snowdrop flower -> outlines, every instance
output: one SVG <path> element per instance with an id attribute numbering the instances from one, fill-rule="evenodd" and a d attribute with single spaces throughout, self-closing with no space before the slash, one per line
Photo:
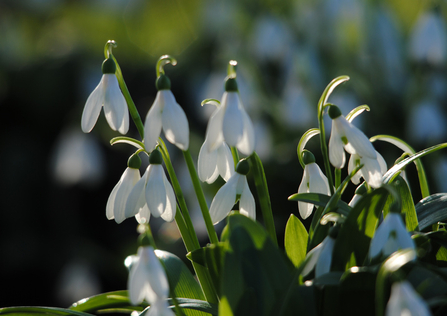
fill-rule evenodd
<path id="1" fill-rule="evenodd" d="M 298 193 L 319 193 L 323 194 L 330 195 L 330 190 L 328 180 L 319 167 L 315 162 L 315 158 L 313 154 L 309 151 L 305 150 L 302 154 L 305 167 L 302 180 L 300 184 L 298 189 Z M 313 204 L 304 202 L 298 202 L 298 206 L 301 217 L 304 219 L 308 218 L 311 214 L 313 210 L 314 206 Z"/>
<path id="2" fill-rule="evenodd" d="M 111 57 L 103 61 L 102 68 L 103 75 L 99 84 L 90 95 L 87 100 L 83 112 L 81 122 L 81 126 L 84 133 L 89 133 L 93 128 L 97 121 L 102 107 L 104 107 L 104 112 L 108 123 L 111 129 L 115 131 L 117 130 L 122 134 L 126 134 L 129 127 L 129 115 L 126 101 L 120 89 L 117 78 L 115 74 L 116 68 L 115 62 Z"/>
<path id="3" fill-rule="evenodd" d="M 176 200 L 174 191 L 165 174 L 162 164 L 163 159 L 161 153 L 156 149 L 150 154 L 149 163 L 150 163 L 141 179 L 136 183 L 130 193 L 125 206 L 125 217 L 135 216 L 140 223 L 148 223 L 150 215 L 156 217 L 162 217 L 165 221 L 170 222 L 175 218 L 176 208 Z"/>
<path id="4" fill-rule="evenodd" d="M 246 155 L 250 155 L 254 151 L 255 139 L 254 129 L 251 120 L 245 110 L 239 97 L 236 79 L 234 78 L 227 78 L 225 85 L 225 91 L 223 95 L 221 105 L 212 115 L 208 123 L 207 129 L 208 151 L 210 152 L 218 148 L 222 143 L 224 141 L 231 147 L 235 146 L 240 152 Z"/>
<path id="5" fill-rule="evenodd" d="M 226 217 L 230 212 L 237 200 L 238 196 L 240 196 L 239 211 L 242 214 L 255 220 L 256 216 L 255 207 L 255 200 L 249 188 L 246 176 L 249 170 L 249 163 L 245 160 L 241 160 L 236 167 L 236 171 L 222 187 L 217 192 L 210 206 L 210 215 L 214 224 L 218 223 Z"/>
<path id="6" fill-rule="evenodd" d="M 387 257 L 396 251 L 403 249 L 411 248 L 415 251 L 415 244 L 409 233 L 407 231 L 403 221 L 401 215 L 392 210 L 385 218 L 376 231 L 371 241 L 369 252 L 369 257 L 372 259 L 380 255 Z"/>
<path id="7" fill-rule="evenodd" d="M 128 283 L 129 299 L 133 305 L 137 305 L 141 303 L 145 300 L 151 305 L 147 314 L 148 315 L 166 315 L 173 316 L 175 315 L 169 308 L 166 300 L 169 294 L 169 285 L 166 273 L 161 263 L 155 254 L 154 249 L 150 246 L 140 246 L 138 250 L 138 255 L 134 258 L 134 262 L 131 268 Z"/>
<path id="8" fill-rule="evenodd" d="M 234 163 L 231 151 L 227 144 L 223 141 L 220 146 L 214 150 L 208 152 L 208 139 L 206 139 L 202 146 L 199 153 L 198 160 L 198 176 L 201 181 L 206 182 L 210 184 L 214 182 L 219 175 L 227 182 L 234 173 Z"/>
<path id="9" fill-rule="evenodd" d="M 108 199 L 106 207 L 106 215 L 109 220 L 115 219 L 115 221 L 119 224 L 129 217 L 125 215 L 125 206 L 128 198 L 131 191 L 135 185 L 140 179 L 140 174 L 139 169 L 141 165 L 141 160 L 137 154 L 133 154 L 128 161 L 128 166 L 118 182 L 113 189 Z"/>
<path id="10" fill-rule="evenodd" d="M 341 169 L 345 164 L 345 154 L 343 148 L 350 154 L 356 154 L 363 158 L 366 157 L 372 159 L 377 159 L 376 152 L 370 141 L 363 132 L 362 132 L 348 121 L 347 121 L 345 117 L 341 115 L 341 112 L 337 106 L 331 105 L 329 109 L 329 115 L 332 120 L 332 129 L 329 144 L 329 158 L 332 165 L 337 168 Z"/>
<path id="11" fill-rule="evenodd" d="M 188 150 L 189 144 L 189 126 L 187 118 L 183 110 L 177 102 L 171 90 L 170 91 L 171 85 L 169 78 L 165 75 L 161 73 L 156 82 L 156 86 L 158 91 L 155 100 L 146 117 L 144 127 L 144 141 L 146 150 L 152 150 L 155 146 L 163 128 L 166 139 L 180 149 L 184 151 Z"/>
<path id="12" fill-rule="evenodd" d="M 386 307 L 385 315 L 388 316 L 427 316 L 432 315 L 426 303 L 417 293 L 413 288 L 411 284 L 407 281 L 400 281 L 402 282 L 397 282 L 392 285 L 390 298 Z"/>
<path id="13" fill-rule="evenodd" d="M 364 166 L 351 178 L 352 183 L 357 184 L 360 182 L 360 178 L 364 178 L 364 179 L 371 187 L 376 188 L 380 187 L 382 183 L 382 178 L 383 174 L 387 171 L 387 166 L 385 161 L 383 157 L 376 151 L 376 159 L 372 159 L 367 157 L 361 157 L 357 154 L 352 154 L 348 163 L 348 172 L 351 173 L 357 166 L 362 165 Z"/>
<path id="14" fill-rule="evenodd" d="M 302 275 L 304 276 L 308 275 L 315 267 L 315 279 L 329 272 L 331 267 L 332 261 L 332 255 L 335 243 L 336 238 L 338 234 L 339 226 L 335 226 L 330 229 L 329 233 L 325 239 L 318 245 L 310 251 L 306 256 L 305 265 L 302 271 Z"/>

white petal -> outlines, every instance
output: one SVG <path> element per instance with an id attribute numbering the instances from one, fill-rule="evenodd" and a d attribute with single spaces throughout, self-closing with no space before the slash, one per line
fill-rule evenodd
<path id="1" fill-rule="evenodd" d="M 254 128 L 252 122 L 250 118 L 241 104 L 241 113 L 243 121 L 243 132 L 242 139 L 238 142 L 237 147 L 238 150 L 244 154 L 248 156 L 252 154 L 254 150 L 255 146 L 255 135 Z"/>
<path id="2" fill-rule="evenodd" d="M 146 202 L 149 209 L 151 213 L 154 217 L 159 217 L 165 211 L 166 207 L 166 203 L 167 198 L 166 191 L 163 180 L 163 166 L 154 164 L 149 166 L 148 177 L 145 192 Z"/>
<path id="3" fill-rule="evenodd" d="M 207 127 L 206 136 L 208 147 L 208 151 L 214 150 L 218 148 L 224 140 L 222 129 L 223 125 L 223 120 L 225 112 L 223 106 L 220 106 L 213 114 L 209 120 Z"/>
<path id="4" fill-rule="evenodd" d="M 228 215 L 235 203 L 236 195 L 236 190 L 239 178 L 242 175 L 235 173 L 218 191 L 215 196 L 211 204 L 210 209 L 210 215 L 213 223 L 216 224 L 226 217 Z"/>
<path id="5" fill-rule="evenodd" d="M 356 153 L 363 157 L 367 157 L 372 159 L 376 159 L 376 152 L 373 146 L 370 141 L 362 131 L 349 122 L 342 116 L 341 116 L 333 120 L 333 124 L 336 120 L 343 130 L 342 134 L 347 138 L 349 144 L 345 145 L 345 150 L 352 154 Z"/>
<path id="6" fill-rule="evenodd" d="M 115 200 L 117 192 L 121 184 L 121 178 L 110 193 L 106 206 L 106 217 L 110 220 L 114 219 L 114 212 Z"/>
<path id="7" fill-rule="evenodd" d="M 93 91 L 88 98 L 84 107 L 82 115 L 81 124 L 82 131 L 85 133 L 89 133 L 93 128 L 96 123 L 98 118 L 104 102 L 103 80 L 102 78 L 97 87 Z"/>
<path id="8" fill-rule="evenodd" d="M 167 278 L 166 273 L 160 261 L 156 255 L 152 247 L 148 246 L 143 248 L 148 248 L 146 253 L 148 259 L 146 267 L 146 271 L 148 276 L 148 280 L 152 288 L 159 298 L 167 298 L 169 294 L 169 286 Z"/>
<path id="9" fill-rule="evenodd" d="M 380 171 L 382 175 L 385 174 L 388 168 L 387 167 L 386 161 L 384 159 L 382 155 L 380 155 L 376 150 L 377 159 L 380 166 Z"/>
<path id="10" fill-rule="evenodd" d="M 145 283 L 145 272 L 143 267 L 139 259 L 132 265 L 132 267 L 129 275 L 128 284 L 128 292 L 130 301 L 133 305 L 137 305 L 141 303 L 144 299 L 143 291 Z"/>
<path id="11" fill-rule="evenodd" d="M 244 215 L 254 220 L 256 220 L 256 206 L 254 198 L 249 188 L 247 180 L 245 176 L 242 176 L 241 179 L 243 179 L 244 183 L 244 187 L 239 203 L 239 210 L 240 214 Z"/>
<path id="12" fill-rule="evenodd" d="M 164 299 L 159 298 L 153 303 L 151 305 L 147 313 L 144 314 L 147 316 L 175 316 L 175 315 L 171 308 L 169 308 L 168 302 Z"/>
<path id="13" fill-rule="evenodd" d="M 387 305 L 385 314 L 386 316 L 403 315 L 426 316 L 430 316 L 431 313 L 427 305 L 420 296 L 416 292 L 408 281 L 403 281 L 401 282 L 397 282 L 392 285 L 390 298 Z"/>
<path id="14" fill-rule="evenodd" d="M 148 112 L 145 120 L 144 129 L 144 139 L 145 147 L 147 151 L 152 151 L 155 147 L 161 132 L 162 126 L 162 119 L 163 103 L 162 103 L 160 91 L 159 91 L 153 104 Z"/>
<path id="15" fill-rule="evenodd" d="M 135 215 L 135 217 L 138 223 L 141 224 L 145 224 L 149 223 L 150 217 L 150 212 L 147 206 L 147 204 L 144 204 L 144 207 L 140 208 L 139 212 Z"/>
<path id="16" fill-rule="evenodd" d="M 325 242 L 325 240 L 323 240 L 323 242 L 319 244 L 310 251 L 307 253 L 305 261 L 306 263 L 303 269 L 301 274 L 304 276 L 308 275 L 314 268 L 317 262 L 321 252 L 323 246 Z"/>
<path id="17" fill-rule="evenodd" d="M 161 216 L 165 221 L 170 222 L 174 220 L 176 212 L 176 199 L 174 191 L 171 184 L 169 182 L 166 177 L 165 173 L 163 171 L 163 181 L 166 191 L 167 197 L 165 210 Z"/>
<path id="18" fill-rule="evenodd" d="M 354 194 L 353 198 L 351 200 L 348 205 L 352 207 L 354 207 L 358 201 L 359 201 L 362 196 L 363 195 L 358 194 Z"/>
<path id="19" fill-rule="evenodd" d="M 344 167 L 345 161 L 344 145 L 341 139 L 342 135 L 341 135 L 338 127 L 335 118 L 335 120 L 332 120 L 332 125 L 331 134 L 329 142 L 329 158 L 331 163 L 335 168 L 339 168 L 340 169 Z"/>
<path id="20" fill-rule="evenodd" d="M 217 150 L 217 167 L 218 171 L 222 178 L 226 181 L 234 174 L 235 170 L 233 157 L 230 149 L 227 144 L 223 142 L 219 148 Z"/>
<path id="21" fill-rule="evenodd" d="M 145 207 L 147 208 L 146 204 L 145 193 L 145 189 L 147 178 L 148 173 L 146 168 L 146 172 L 144 174 L 134 186 L 130 192 L 125 206 L 125 218 L 129 218 L 136 215 Z"/>
<path id="22" fill-rule="evenodd" d="M 242 116 L 242 112 L 239 103 L 239 96 L 237 92 L 225 92 L 222 98 L 222 106 L 225 110 L 222 129 L 225 141 L 230 147 L 235 146 L 242 140 L 244 123 Z"/>
<path id="23" fill-rule="evenodd" d="M 140 179 L 140 174 L 138 169 L 134 169 L 128 167 L 123 174 L 120 180 L 121 184 L 116 193 L 116 196 L 114 202 L 114 215 L 115 221 L 119 224 L 126 219 L 125 212 L 125 207 L 130 193 L 132 189 L 135 185 Z"/>
<path id="24" fill-rule="evenodd" d="M 115 74 L 103 74 L 104 86 L 104 112 L 108 123 L 112 130 L 117 130 L 121 128 L 121 133 L 123 134 L 127 133 L 128 129 L 128 117 L 127 119 L 127 126 L 124 124 L 126 120 L 125 117 L 128 116 L 127 104 L 122 94 Z"/>
<path id="25" fill-rule="evenodd" d="M 298 203 L 298 207 L 300 215 L 303 219 L 304 219 L 308 218 L 311 214 L 313 210 L 314 206 L 313 204 L 299 201 Z M 308 169 L 306 164 L 303 174 L 303 177 L 298 189 L 298 193 L 309 193 L 309 174 Z"/>
<path id="26" fill-rule="evenodd" d="M 332 254 L 335 243 L 335 239 L 334 239 L 329 236 L 325 238 L 326 242 L 325 241 L 323 245 L 319 256 L 316 264 L 315 273 L 315 277 L 318 277 L 329 272 L 330 272 L 330 268 L 332 263 Z"/>
<path id="27" fill-rule="evenodd" d="M 374 188 L 379 188 L 382 184 L 382 176 L 381 167 L 378 161 L 378 159 L 370 159 L 366 157 L 364 157 L 361 161 L 364 165 L 360 171 L 361 171 L 363 177 L 368 184 L 369 185 Z"/>
<path id="28" fill-rule="evenodd" d="M 316 163 L 311 163 L 307 165 L 309 174 L 309 192 L 314 193 L 318 193 L 328 195 L 330 195 L 330 190 L 328 180 L 319 167 Z"/>
<path id="29" fill-rule="evenodd" d="M 171 91 L 172 90 L 161 90 L 160 93 L 161 96 L 164 100 L 164 107 L 162 113 L 162 126 L 167 140 L 178 147 L 180 149 L 184 151 L 188 150 L 189 144 L 189 126 L 187 118 L 183 110 L 180 106 L 176 101 Z"/>
<path id="30" fill-rule="evenodd" d="M 213 183 L 217 178 L 219 174 L 217 164 L 217 150 L 208 151 L 208 144 L 206 139 L 200 149 L 198 159 L 198 174 L 199 178 L 202 182 Z"/>

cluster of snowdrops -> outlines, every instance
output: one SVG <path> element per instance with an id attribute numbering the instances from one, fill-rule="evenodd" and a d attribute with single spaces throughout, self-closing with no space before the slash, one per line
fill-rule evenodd
<path id="1" fill-rule="evenodd" d="M 379 135 L 369 138 L 351 122 L 369 106 L 359 106 L 344 117 L 338 107 L 326 101 L 338 85 L 350 79 L 345 76 L 338 77 L 329 83 L 318 102 L 317 111 L 319 126 L 305 132 L 297 146 L 298 159 L 304 171 L 298 192 L 288 199 L 297 202 L 300 216 L 305 219 L 313 215 L 310 228 L 306 229 L 299 218 L 291 214 L 285 230 L 284 250 L 278 246 L 268 187 L 262 163 L 255 151 L 255 135 L 252 123 L 241 102 L 237 84 L 236 61 L 229 61 L 227 77 L 223 80 L 225 91 L 221 100 L 207 99 L 201 104 L 211 104 L 215 109 L 208 122 L 205 140 L 198 155 L 197 169 L 189 151 L 189 128 L 187 118 L 170 89 L 171 83 L 164 70 L 166 64 L 176 65 L 175 59 L 166 55 L 160 58 L 156 66 L 157 95 L 143 123 L 128 91 L 120 68 L 112 51 L 114 40 L 106 43 L 101 82 L 88 98 L 82 116 L 82 130 L 87 133 L 93 129 L 102 109 L 111 129 L 125 135 L 129 130 L 129 115 L 137 127 L 141 140 L 125 136 L 119 136 L 111 140 L 111 144 L 123 143 L 135 147 L 135 152 L 129 159 L 127 168 L 109 196 L 106 207 L 106 217 L 119 223 L 131 217 L 136 217 L 139 234 L 137 255 L 129 257 L 124 261 L 130 272 L 127 291 L 105 293 L 83 300 L 57 312 L 84 314 L 115 311 L 153 315 L 295 315 L 298 310 L 304 315 L 439 315 L 446 311 L 447 287 L 447 234 L 441 221 L 445 218 L 445 194 L 430 195 L 423 167 L 419 158 L 447 146 L 441 144 L 417 153 L 404 141 L 388 135 Z M 210 243 L 204 247 L 200 245 L 179 183 L 166 146 L 160 136 L 163 131 L 166 140 L 175 145 L 183 154 L 207 229 Z M 176 256 L 157 249 L 150 228 L 150 216 L 176 222 L 188 253 L 195 275 Z M 400 148 L 403 154 L 390 169 L 373 146 L 374 141 L 386 141 Z M 417 169 L 423 200 L 415 205 L 405 175 L 405 167 L 414 163 Z M 212 183 L 220 176 L 225 180 L 208 207 L 202 189 L 204 183 Z M 305 149 L 308 140 L 319 137 L 323 163 L 322 170 L 312 153 Z M 358 187 L 348 204 L 340 199 L 350 182 Z M 328 114 L 332 123 L 328 144 L 323 118 Z M 214 225 L 226 219 L 226 225 L 219 239 Z M 149 166 L 140 175 L 141 158 L 149 160 Z M 263 224 L 256 221 L 256 212 L 262 212 Z M 347 166 L 348 177 L 341 179 L 341 170 Z M 252 176 L 256 188 L 250 188 L 247 179 Z M 15 308 L 3 309 L 3 313 L 13 312 Z M 251 190 L 257 191 L 257 204 Z M 35 312 L 49 312 L 36 307 Z M 350 156 L 346 163 L 346 151 Z"/>

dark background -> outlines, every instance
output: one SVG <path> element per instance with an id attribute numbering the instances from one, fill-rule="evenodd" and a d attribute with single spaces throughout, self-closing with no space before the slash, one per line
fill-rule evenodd
<path id="1" fill-rule="evenodd" d="M 191 152 L 195 158 L 203 141 L 207 119 L 213 106 L 200 107 L 200 102 L 206 98 L 221 98 L 228 60 L 238 60 L 238 81 L 242 100 L 256 127 L 258 152 L 264 162 L 280 244 L 287 219 L 292 212 L 298 216 L 296 203 L 288 202 L 287 197 L 297 191 L 303 173 L 296 156 L 296 147 L 303 132 L 317 126 L 316 105 L 322 91 L 329 81 L 340 75 L 349 75 L 351 80 L 338 88 L 328 101 L 340 106 L 344 114 L 360 104 L 368 104 L 372 110 L 353 121 L 368 135 L 387 134 L 402 138 L 418 151 L 447 139 L 446 113 L 447 5 L 442 1 L 362 1 L 354 0 L 280 1 L 174 1 L 123 1 L 5 0 L 0 2 L 0 102 L 1 106 L 0 167 L 1 186 L 0 195 L 0 306 L 26 305 L 67 306 L 81 298 L 102 292 L 127 288 L 127 272 L 123 263 L 126 256 L 136 253 L 136 220 L 129 219 L 119 225 L 105 218 L 105 207 L 108 196 L 124 170 L 133 149 L 125 145 L 109 146 L 109 139 L 119 135 L 109 129 L 102 114 L 93 131 L 85 136 L 80 129 L 80 119 L 85 101 L 100 79 L 104 44 L 110 39 L 115 39 L 119 46 L 114 50 L 130 92 L 143 120 L 155 96 L 155 63 L 161 54 L 170 54 L 178 60 L 178 66 L 165 66 L 177 100 L 184 108 L 189 120 L 191 132 Z M 202 243 L 206 245 L 207 239 L 181 154 L 176 147 L 170 147 L 171 155 Z M 439 152 L 423 159 L 432 193 L 447 191 L 447 162 L 445 152 Z M 174 223 L 168 224 L 152 219 L 151 224 L 159 246 L 184 258 L 185 251 Z M 386 158 L 389 168 L 402 153 L 392 145 L 378 142 L 375 147 Z M 415 201 L 421 198 L 413 165 L 407 171 Z M 202 185 L 209 201 L 223 181 L 219 180 L 213 185 Z M 308 145 L 322 165 L 318 142 L 315 138 Z M 351 186 L 343 198 L 348 202 L 355 187 Z M 128 135 L 139 138 L 132 124 Z"/>

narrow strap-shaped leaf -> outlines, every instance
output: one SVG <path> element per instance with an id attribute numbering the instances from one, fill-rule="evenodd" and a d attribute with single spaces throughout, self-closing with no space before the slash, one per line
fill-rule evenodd
<path id="1" fill-rule="evenodd" d="M 330 200 L 331 200 L 331 196 L 323 195 L 325 194 L 315 193 L 297 193 L 290 196 L 289 196 L 288 200 L 293 201 L 300 201 L 315 204 L 313 205 L 325 207 Z M 352 209 L 347 203 L 341 200 L 338 200 L 336 205 L 338 209 L 335 211 L 337 212 L 346 216 L 347 216 Z"/>
<path id="2" fill-rule="evenodd" d="M 93 315 L 84 312 L 61 308 L 53 307 L 28 306 L 27 306 L 21 307 L 12 307 L 0 308 L 0 315 L 5 315 L 10 314 L 24 316 L 30 315 L 31 316 L 39 315 L 69 316 L 91 316 Z"/>
<path id="3" fill-rule="evenodd" d="M 430 196 L 421 200 L 415 207 L 417 215 L 419 222 L 419 228 L 421 231 L 441 221 L 445 221 L 447 218 L 447 193 L 438 193 Z"/>

